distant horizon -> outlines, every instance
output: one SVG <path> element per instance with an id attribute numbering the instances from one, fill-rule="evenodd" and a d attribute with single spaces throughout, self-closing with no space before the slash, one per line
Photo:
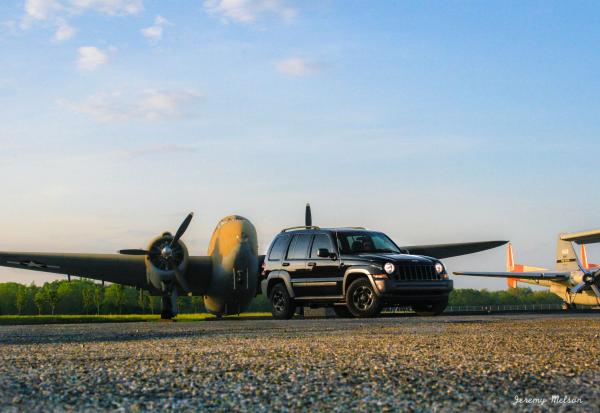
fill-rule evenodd
<path id="1" fill-rule="evenodd" d="M 98 0 L 91 2 L 68 0 L 13 0 L 0 3 L 0 143 L 4 201 L 0 206 L 0 251 L 81 252 L 113 253 L 122 248 L 144 247 L 156 235 L 175 228 L 190 210 L 197 214 L 184 240 L 193 255 L 205 255 L 210 235 L 220 218 L 230 214 L 244 215 L 256 225 L 261 253 L 282 228 L 303 223 L 305 202 L 311 202 L 314 224 L 325 226 L 363 226 L 385 232 L 400 245 L 510 239 L 517 262 L 554 269 L 555 244 L 558 233 L 600 228 L 600 194 L 596 193 L 597 174 L 588 165 L 600 148 L 600 76 L 600 14 L 594 2 L 372 2 L 350 1 L 305 2 L 274 0 L 163 2 L 156 0 Z M 505 270 L 505 246 L 485 252 L 444 260 L 449 270 Z M 0 281 L 41 282 L 66 277 L 0 268 Z M 506 289 L 505 279 L 453 277 L 456 288 Z M 589 262 L 600 262 L 600 246 L 588 246 Z"/>

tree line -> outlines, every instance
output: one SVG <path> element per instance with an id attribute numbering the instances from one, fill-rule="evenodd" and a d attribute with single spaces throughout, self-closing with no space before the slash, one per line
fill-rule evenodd
<path id="1" fill-rule="evenodd" d="M 0 315 L 13 315 L 98 314 L 160 314 L 161 304 L 160 297 L 152 296 L 147 292 L 116 284 L 111 284 L 106 286 L 87 280 L 46 282 L 42 287 L 32 284 L 28 286 L 12 282 L 0 283 Z M 449 305 L 460 306 L 534 304 L 552 304 L 561 302 L 560 298 L 547 291 L 533 291 L 528 288 L 517 288 L 504 291 L 496 291 L 465 289 L 456 289 L 451 293 Z M 179 313 L 203 313 L 205 309 L 202 296 L 180 296 L 177 300 Z M 248 311 L 269 312 L 270 308 L 267 298 L 259 294 L 253 301 Z"/>

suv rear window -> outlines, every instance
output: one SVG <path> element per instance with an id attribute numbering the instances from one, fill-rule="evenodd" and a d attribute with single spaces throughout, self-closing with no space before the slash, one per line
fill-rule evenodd
<path id="1" fill-rule="evenodd" d="M 308 249 L 311 239 L 311 234 L 299 234 L 294 236 L 290 245 L 287 256 L 288 259 L 306 259 L 308 254 Z"/>
<path id="2" fill-rule="evenodd" d="M 281 235 L 276 238 L 273 244 L 269 253 L 268 259 L 271 261 L 277 261 L 282 259 L 287 243 L 289 239 L 289 235 Z"/>

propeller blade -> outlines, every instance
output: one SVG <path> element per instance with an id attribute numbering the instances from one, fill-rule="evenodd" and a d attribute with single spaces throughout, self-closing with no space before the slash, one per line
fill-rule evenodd
<path id="1" fill-rule="evenodd" d="M 167 262 L 169 269 L 173 271 L 175 275 L 175 278 L 177 282 L 184 292 L 189 292 L 189 286 L 186 279 L 185 278 L 181 273 L 175 264 L 172 260 L 173 259 L 169 259 Z"/>
<path id="2" fill-rule="evenodd" d="M 139 256 L 148 255 L 149 253 L 150 252 L 142 249 L 122 249 L 124 250 L 119 250 L 118 253 L 124 255 L 130 255 Z"/>
<path id="3" fill-rule="evenodd" d="M 172 247 L 176 244 L 186 231 L 194 215 L 192 211 L 184 220 L 178 229 L 170 245 Z"/>
<path id="4" fill-rule="evenodd" d="M 312 219 L 311 208 L 309 203 L 306 204 L 305 215 L 305 226 L 309 227 L 312 226 Z"/>
<path id="5" fill-rule="evenodd" d="M 583 282 L 574 287 L 570 289 L 571 293 L 572 293 L 576 294 L 582 291 L 587 285 L 585 282 Z"/>
<path id="6" fill-rule="evenodd" d="M 600 290 L 597 285 L 593 284 L 591 284 L 591 287 L 598 299 L 599 298 L 600 300 Z"/>

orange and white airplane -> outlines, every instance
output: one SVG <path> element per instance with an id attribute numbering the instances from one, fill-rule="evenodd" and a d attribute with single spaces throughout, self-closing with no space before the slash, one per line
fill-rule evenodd
<path id="1" fill-rule="evenodd" d="M 556 255 L 556 270 L 552 271 L 544 268 L 514 263 L 512 244 L 508 244 L 506 266 L 506 272 L 454 272 L 455 275 L 492 277 L 506 277 L 509 288 L 515 288 L 518 282 L 549 287 L 551 292 L 559 296 L 564 302 L 564 309 L 574 308 L 578 305 L 600 306 L 600 264 L 594 264 L 588 262 L 585 244 L 600 243 L 600 229 L 573 233 L 563 233 L 558 236 Z M 579 244 L 581 255 L 577 256 L 574 244 Z"/>

